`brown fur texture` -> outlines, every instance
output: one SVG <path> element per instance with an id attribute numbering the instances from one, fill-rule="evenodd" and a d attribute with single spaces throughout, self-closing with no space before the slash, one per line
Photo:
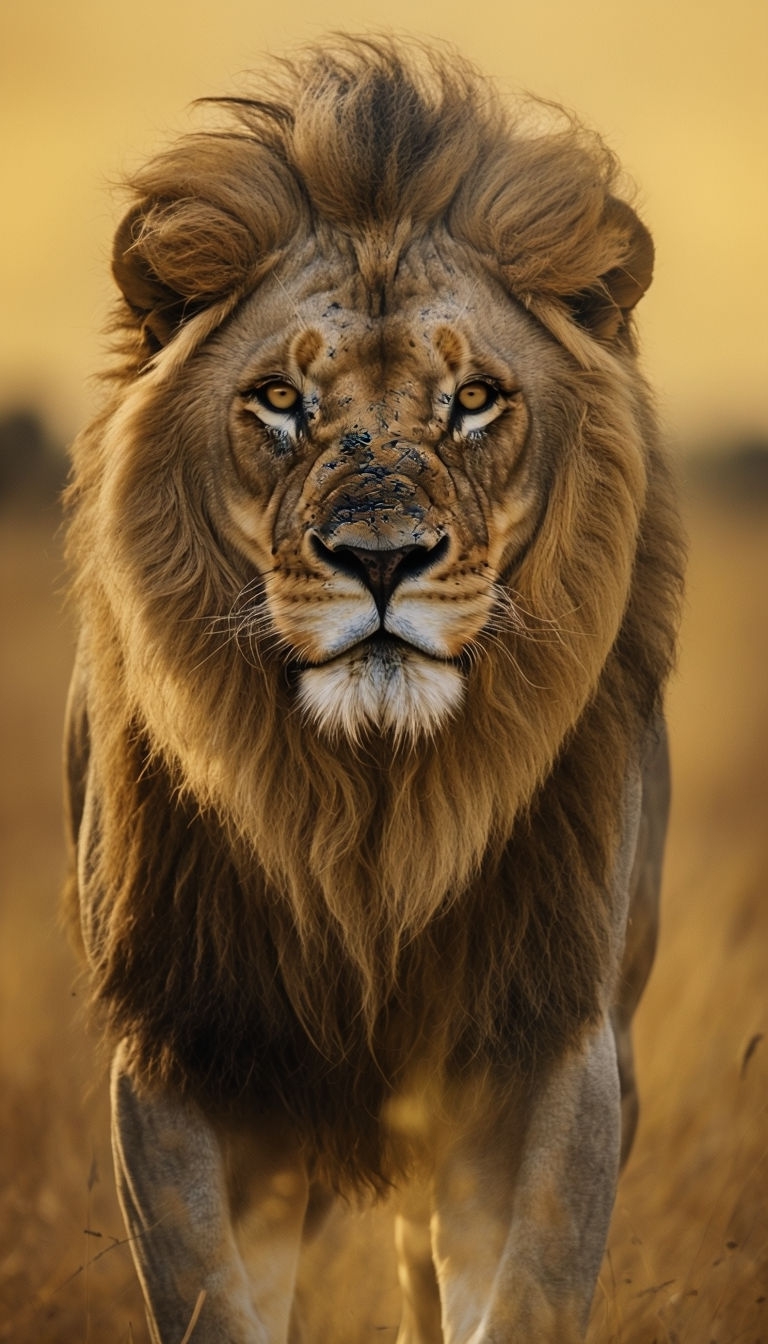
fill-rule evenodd
<path id="1" fill-rule="evenodd" d="M 75 445 L 69 534 L 83 634 L 71 707 L 72 823 L 80 842 L 80 912 L 95 999 L 105 1007 L 111 1034 L 129 1037 L 142 1077 L 191 1091 L 209 1106 L 284 1107 L 322 1171 L 337 1185 L 386 1181 L 393 1166 L 383 1114 L 390 1094 L 420 1071 L 448 1075 L 469 1065 L 530 1074 L 566 1050 L 602 1012 L 615 949 L 610 896 L 625 772 L 659 706 L 673 654 L 682 563 L 677 514 L 648 394 L 637 371 L 630 312 L 651 277 L 651 240 L 616 191 L 617 167 L 604 145 L 563 114 L 529 104 L 504 112 L 490 88 L 456 59 L 366 40 L 330 45 L 279 71 L 255 99 L 222 100 L 223 125 L 184 139 L 134 178 L 134 203 L 115 240 L 122 356 L 107 407 Z M 499 581 L 520 616 L 491 624 L 476 642 L 461 708 L 432 734 L 401 742 L 384 733 L 331 741 L 298 714 L 290 670 L 270 628 L 261 579 L 229 536 L 214 474 L 228 447 L 205 439 L 208 360 L 222 359 L 271 276 L 287 287 L 319 255 L 341 259 L 373 317 L 386 311 L 409 249 L 430 243 L 511 299 L 553 368 L 535 473 L 540 508 L 529 540 Z M 255 468 L 253 487 L 269 507 L 272 470 Z"/>

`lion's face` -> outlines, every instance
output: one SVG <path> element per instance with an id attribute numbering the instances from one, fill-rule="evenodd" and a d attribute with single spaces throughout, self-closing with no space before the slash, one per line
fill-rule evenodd
<path id="1" fill-rule="evenodd" d="M 530 539 L 542 506 L 542 485 L 529 406 L 557 360 L 551 341 L 491 280 L 413 247 L 404 259 L 384 313 L 371 316 L 371 296 L 349 279 L 349 267 L 321 262 L 304 273 L 267 282 L 206 356 L 205 383 L 229 389 L 227 448 L 222 454 L 221 433 L 210 435 L 219 459 L 206 464 L 218 482 L 214 496 L 223 532 L 262 580 L 245 589 L 238 611 L 242 630 L 275 637 L 296 680 L 296 693 L 305 712 L 324 730 L 357 738 L 366 725 L 412 736 L 433 730 L 460 705 L 475 642 L 482 631 L 504 616 L 499 578 L 508 574 Z"/>

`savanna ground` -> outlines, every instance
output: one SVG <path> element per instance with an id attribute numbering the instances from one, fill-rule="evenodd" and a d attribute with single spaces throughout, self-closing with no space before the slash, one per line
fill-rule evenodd
<path id="1" fill-rule="evenodd" d="M 680 667 L 670 698 L 675 794 L 665 882 L 663 937 L 653 978 L 639 1015 L 636 1039 L 643 1108 L 637 1145 L 621 1184 L 593 1313 L 590 1344 L 766 1344 L 768 1340 L 768 735 L 768 501 L 721 499 L 711 490 L 690 492 L 687 509 L 691 546 L 689 592 Z M 56 511 L 50 506 L 24 518 L 6 512 L 0 520 L 0 619 L 2 623 L 0 794 L 2 829 L 0 1140 L 0 1339 L 26 1344 L 146 1344 L 148 1336 L 112 1186 L 103 1073 L 92 1041 L 85 1038 L 73 959 L 57 926 L 57 893 L 62 871 L 58 744 L 72 638 L 56 589 L 61 580 Z M 358 1231 L 341 1257 L 335 1253 L 343 1231 L 333 1223 L 313 1250 L 305 1278 L 315 1284 L 312 1339 L 328 1344 L 395 1340 L 398 1307 L 385 1213 L 362 1217 L 370 1242 Z"/>

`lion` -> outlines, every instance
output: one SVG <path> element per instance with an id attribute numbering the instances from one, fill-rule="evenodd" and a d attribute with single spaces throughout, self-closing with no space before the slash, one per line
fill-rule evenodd
<path id="1" fill-rule="evenodd" d="M 213 100 L 212 121 L 139 170 L 114 245 L 118 357 L 100 414 L 74 445 L 68 531 L 81 633 L 68 710 L 69 818 L 76 860 L 68 897 L 112 1059 L 113 1145 L 118 1189 L 154 1340 L 276 1344 L 299 1336 L 294 1303 L 299 1252 L 333 1198 L 392 1196 L 403 1304 L 398 1344 L 496 1344 L 583 1339 L 621 1165 L 638 1114 L 629 1028 L 652 958 L 669 787 L 662 691 L 674 660 L 683 559 L 675 496 L 649 391 L 639 371 L 632 311 L 652 280 L 653 242 L 621 186 L 615 157 L 572 117 L 530 99 L 508 108 L 460 57 L 385 38 L 323 42 L 260 80 L 253 95 Z"/>

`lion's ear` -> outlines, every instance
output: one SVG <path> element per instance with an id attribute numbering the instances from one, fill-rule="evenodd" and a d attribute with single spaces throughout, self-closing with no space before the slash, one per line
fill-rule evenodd
<path id="1" fill-rule="evenodd" d="M 255 238 L 245 225 L 210 202 L 192 199 L 170 200 L 148 200 L 133 208 L 118 227 L 113 244 L 112 271 L 131 311 L 154 347 L 162 347 L 189 317 L 239 289 L 246 281 L 255 263 Z"/>
<path id="2" fill-rule="evenodd" d="M 625 327 L 628 316 L 650 285 L 653 273 L 654 247 L 650 233 L 627 203 L 608 195 L 600 226 L 603 237 L 603 253 L 615 258 L 614 263 L 601 274 L 594 285 L 574 296 L 571 305 L 575 319 L 600 340 L 612 341 Z"/>

